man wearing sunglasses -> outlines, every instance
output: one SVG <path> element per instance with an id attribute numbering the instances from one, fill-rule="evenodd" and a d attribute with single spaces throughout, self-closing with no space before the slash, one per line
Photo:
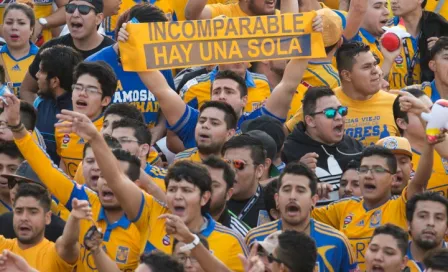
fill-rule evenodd
<path id="1" fill-rule="evenodd" d="M 257 241 L 264 241 L 269 235 L 278 231 L 294 231 L 303 233 L 310 236 L 314 240 L 318 253 L 317 259 L 312 264 L 316 272 L 330 271 L 339 272 L 352 272 L 357 270 L 357 262 L 352 248 L 346 236 L 339 231 L 325 224 L 310 218 L 310 214 L 318 200 L 317 189 L 318 180 L 313 171 L 305 165 L 301 163 L 290 163 L 285 168 L 279 178 L 278 187 L 278 191 L 275 196 L 276 203 L 280 214 L 280 219 L 257 227 L 251 230 L 246 237 L 246 244 L 250 247 Z M 294 271 L 303 271 L 294 269 L 290 260 L 282 259 L 282 254 L 278 255 L 273 255 L 282 260 L 285 265 Z M 291 251 L 290 251 L 297 260 L 303 258 Z M 284 255 L 286 251 L 281 251 Z"/>
<path id="2" fill-rule="evenodd" d="M 40 49 L 29 69 L 21 85 L 21 98 L 30 103 L 34 103 L 35 95 L 38 91 L 37 79 L 36 75 L 39 70 L 40 58 L 40 53 L 45 49 L 53 46 L 59 44 L 71 47 L 78 51 L 84 59 L 106 47 L 116 43 L 111 39 L 102 35 L 97 32 L 97 26 L 103 21 L 103 0 L 71 0 L 65 7 L 65 11 L 66 23 L 69 29 L 70 33 L 61 37 L 55 38 L 44 44 Z"/>
<path id="3" fill-rule="evenodd" d="M 294 129 L 292 133 L 287 137 L 283 151 L 282 158 L 285 163 L 300 161 L 307 164 L 310 168 L 314 170 L 320 181 L 331 185 L 331 192 L 328 200 L 319 200 L 319 205 L 325 205 L 340 198 L 338 192 L 340 180 L 344 169 L 349 162 L 354 159 L 358 160 L 363 148 L 361 143 L 344 133 L 346 119 L 349 109 L 342 105 L 331 89 L 327 87 L 312 87 L 305 93 L 302 110 L 303 110 L 304 122 L 300 122 Z"/>

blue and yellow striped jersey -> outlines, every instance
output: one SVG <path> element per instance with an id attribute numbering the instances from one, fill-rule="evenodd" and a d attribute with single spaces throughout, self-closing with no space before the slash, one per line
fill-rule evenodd
<path id="1" fill-rule="evenodd" d="M 407 267 L 410 269 L 405 271 L 412 272 L 422 272 L 426 271 L 424 266 L 422 263 L 415 260 L 412 255 L 411 248 L 412 241 L 409 241 L 409 247 L 408 245 L 407 256 L 408 258 Z M 442 248 L 447 248 L 447 243 L 445 242 L 443 242 Z"/>
<path id="2" fill-rule="evenodd" d="M 436 192 L 441 194 L 445 197 L 448 197 L 448 159 L 441 157 L 435 150 L 434 157 L 432 174 L 430 178 L 426 187 L 426 190 Z M 419 170 L 417 169 L 421 157 L 421 153 L 413 149 L 412 150 L 413 154 L 412 155 L 412 163 L 414 167 L 414 171 Z"/>
<path id="3" fill-rule="evenodd" d="M 199 154 L 197 147 L 195 147 L 182 151 L 175 155 L 174 161 L 180 160 L 184 160 L 184 159 L 193 161 L 194 162 L 202 163 L 202 160 Z"/>
<path id="4" fill-rule="evenodd" d="M 141 233 L 141 237 L 147 237 L 148 239 L 142 239 L 145 245 L 142 249 L 146 253 L 156 249 L 164 252 L 168 254 L 172 254 L 173 244 L 173 237 L 168 236 L 165 229 L 165 221 L 158 218 L 161 215 L 169 212 L 165 205 L 154 199 L 151 195 L 142 192 L 142 201 L 138 216 L 133 221 Z M 215 222 L 211 216 L 206 216 L 207 225 L 201 230 L 201 234 L 206 237 L 211 251 L 215 257 L 222 261 L 227 267 L 233 271 L 244 271 L 242 264 L 237 255 L 242 254 L 247 255 L 246 248 L 242 237 L 234 231 Z"/>
<path id="5" fill-rule="evenodd" d="M 421 87 L 425 94 L 429 97 L 434 104 L 437 100 L 441 99 L 445 99 L 442 97 L 441 97 L 439 92 L 437 89 L 435 82 L 435 80 L 431 81 L 433 82 L 423 82 L 421 85 Z"/>
<path id="6" fill-rule="evenodd" d="M 318 257 L 316 263 L 316 267 L 314 271 L 319 272 L 329 271 L 340 272 L 344 272 L 357 271 L 357 261 L 349 241 L 343 233 L 323 223 L 310 219 L 310 237 L 315 240 L 318 253 Z M 253 229 L 246 235 L 246 243 L 249 247 L 256 241 L 261 242 L 272 233 L 282 229 L 282 219 L 264 224 Z"/>
<path id="7" fill-rule="evenodd" d="M 29 134 L 21 139 L 16 139 L 15 142 L 23 155 L 40 179 L 48 188 L 53 195 L 69 210 L 71 210 L 71 203 L 73 198 L 88 200 L 92 208 L 92 213 L 97 227 L 101 228 L 104 234 L 104 238 L 103 243 L 107 254 L 118 266 L 123 271 L 132 271 L 138 266 L 140 253 L 140 233 L 136 226 L 124 215 L 116 222 L 108 222 L 108 221 L 97 194 L 89 189 L 85 185 L 80 185 L 71 180 L 63 171 L 57 168 L 45 152 L 34 142 Z M 93 260 L 92 253 L 82 246 L 85 234 L 92 225 L 91 221 L 83 220 L 81 222 L 79 241 L 81 245 L 80 257 L 78 261 L 77 268 L 77 272 L 92 271 L 97 271 Z"/>
<path id="8" fill-rule="evenodd" d="M 20 87 L 23 80 L 27 72 L 29 67 L 33 61 L 38 52 L 39 48 L 30 42 L 30 49 L 29 54 L 19 59 L 15 59 L 11 54 L 6 44 L 1 47 L 0 50 L 1 55 L 11 82 L 13 83 L 13 89 L 16 96 L 20 97 Z"/>
<path id="9" fill-rule="evenodd" d="M 407 231 L 406 212 L 406 195 L 407 189 L 404 189 L 402 195 L 398 197 L 394 197 L 381 206 L 374 209 L 368 210 L 364 207 L 364 202 L 362 198 L 348 198 L 337 201 L 327 206 L 316 208 L 312 211 L 312 217 L 317 220 L 329 225 L 337 229 L 346 235 L 350 241 L 352 246 L 355 251 L 357 261 L 361 270 L 365 271 L 365 253 L 374 231 L 376 227 L 388 223 L 395 224 Z"/>

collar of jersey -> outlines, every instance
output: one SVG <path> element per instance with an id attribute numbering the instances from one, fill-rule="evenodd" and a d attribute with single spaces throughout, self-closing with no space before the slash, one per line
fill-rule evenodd
<path id="1" fill-rule="evenodd" d="M 314 227 L 315 223 L 313 218 L 308 219 L 310 220 L 310 234 L 309 236 L 313 238 L 314 236 L 315 238 L 314 233 Z M 282 230 L 282 219 L 279 219 L 278 221 L 278 225 L 277 230 Z"/>
<path id="2" fill-rule="evenodd" d="M 131 222 L 126 216 L 125 213 L 117 222 L 110 224 L 110 223 L 107 218 L 104 211 L 103 207 L 101 207 L 98 217 L 97 221 L 104 220 L 107 224 L 107 229 L 114 229 L 118 227 L 120 227 L 124 229 L 126 229 L 130 226 Z"/>
<path id="3" fill-rule="evenodd" d="M 19 59 L 16 59 L 11 55 L 9 50 L 7 44 L 3 45 L 0 49 L 0 53 L 5 53 L 9 55 L 12 59 L 16 61 L 21 61 L 19 60 L 25 59 L 32 55 L 36 55 L 38 53 L 39 49 L 37 46 L 30 42 L 30 49 L 29 53 L 25 56 Z"/>
<path id="4" fill-rule="evenodd" d="M 362 28 L 361 27 L 359 31 L 361 32 L 361 33 L 366 39 L 369 43 L 374 43 L 378 40 L 375 37 L 366 30 Z"/>
<path id="5" fill-rule="evenodd" d="M 414 262 L 421 270 L 422 271 L 424 271 L 424 265 L 419 262 L 418 262 L 413 258 L 411 250 L 411 245 L 412 241 L 409 241 L 408 244 L 407 255 L 408 259 Z M 445 241 L 443 241 L 442 248 L 447 248 L 448 245 L 447 244 Z"/>
<path id="6" fill-rule="evenodd" d="M 435 83 L 435 79 L 430 83 L 431 89 L 431 99 L 434 103 L 435 102 L 439 99 L 441 98 L 440 95 L 439 91 L 438 91 Z"/>
<path id="7" fill-rule="evenodd" d="M 216 223 L 213 218 L 212 218 L 210 214 L 206 214 L 205 217 L 207 220 L 208 221 L 207 224 L 203 230 L 201 230 L 201 234 L 207 238 L 208 238 L 215 228 L 216 224 Z"/>
<path id="8" fill-rule="evenodd" d="M 247 87 L 250 88 L 255 88 L 256 86 L 253 78 L 252 73 L 246 70 L 245 81 Z M 212 83 L 214 81 L 216 76 L 218 72 L 218 66 L 216 66 L 210 73 L 210 79 Z"/>

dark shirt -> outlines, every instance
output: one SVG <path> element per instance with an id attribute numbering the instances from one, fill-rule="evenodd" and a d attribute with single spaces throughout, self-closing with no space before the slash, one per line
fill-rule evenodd
<path id="1" fill-rule="evenodd" d="M 218 222 L 242 235 L 242 237 L 245 237 L 250 229 L 251 229 L 247 224 L 242 221 L 234 214 L 229 210 L 226 208 L 218 220 Z"/>
<path id="2" fill-rule="evenodd" d="M 258 198 L 255 201 L 254 196 L 246 200 L 239 201 L 239 200 L 230 199 L 227 203 L 227 208 L 231 211 L 241 220 L 246 223 L 249 227 L 254 228 L 265 223 L 269 222 L 270 220 L 269 216 L 265 208 L 264 199 L 264 193 L 260 185 L 257 190 L 259 194 Z M 244 214 L 244 210 L 246 207 L 247 204 L 248 211 Z M 250 204 L 252 201 L 256 202 L 252 205 Z"/>

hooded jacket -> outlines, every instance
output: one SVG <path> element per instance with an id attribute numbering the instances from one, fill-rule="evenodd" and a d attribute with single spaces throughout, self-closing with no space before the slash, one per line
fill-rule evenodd
<path id="1" fill-rule="evenodd" d="M 306 154 L 314 152 L 318 154 L 317 165 L 315 172 L 320 182 L 325 182 L 333 185 L 333 192 L 330 193 L 330 201 L 319 201 L 319 205 L 323 205 L 338 199 L 338 192 L 340 180 L 344 169 L 350 160 L 359 160 L 363 147 L 361 143 L 355 139 L 349 136 L 344 134 L 343 138 L 340 142 L 330 146 L 319 142 L 312 139 L 309 135 L 305 133 L 305 126 L 303 122 L 300 122 L 294 129 L 292 133 L 288 136 L 285 142 L 282 154 L 282 160 L 286 163 L 297 161 Z"/>

